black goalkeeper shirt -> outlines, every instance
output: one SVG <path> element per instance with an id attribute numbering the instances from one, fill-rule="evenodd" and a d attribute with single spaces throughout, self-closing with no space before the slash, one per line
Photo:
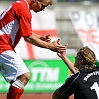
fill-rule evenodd
<path id="1" fill-rule="evenodd" d="M 65 82 L 62 86 L 58 88 L 59 93 L 61 94 L 64 99 L 68 99 L 70 95 L 74 94 L 74 99 L 99 99 L 99 68 L 98 66 L 93 69 L 92 70 L 84 69 L 79 70 L 77 73 L 71 75 L 67 78 Z"/>

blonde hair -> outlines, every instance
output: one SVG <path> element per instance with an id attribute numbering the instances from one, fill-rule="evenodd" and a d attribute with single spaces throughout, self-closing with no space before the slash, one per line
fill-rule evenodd
<path id="1" fill-rule="evenodd" d="M 91 49 L 86 46 L 82 48 L 78 51 L 78 53 L 77 54 L 79 58 L 83 60 L 83 64 L 82 62 L 83 65 L 83 68 L 91 69 L 95 66 L 94 63 L 96 62 L 96 58 L 95 54 Z"/>

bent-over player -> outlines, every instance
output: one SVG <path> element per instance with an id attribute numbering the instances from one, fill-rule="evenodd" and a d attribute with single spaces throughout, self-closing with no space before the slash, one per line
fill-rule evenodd
<path id="1" fill-rule="evenodd" d="M 14 49 L 20 40 L 22 36 L 23 37 L 25 41 L 29 43 L 39 47 L 48 49 L 55 52 L 61 51 L 65 49 L 65 46 L 59 45 L 52 42 L 51 44 L 50 41 L 50 35 L 41 36 L 36 34 L 32 32 L 31 20 L 32 16 L 30 12 L 30 10 L 32 10 L 37 13 L 38 12 L 44 10 L 45 7 L 52 4 L 52 0 L 21 0 L 14 2 L 6 9 L 3 12 L 0 16 L 0 73 L 2 74 L 6 81 L 10 83 L 11 85 L 7 94 L 7 99 L 19 99 L 24 91 L 24 88 L 25 86 L 28 82 L 30 78 L 30 73 L 28 69 L 23 61 L 17 54 Z M 58 41 L 57 39 L 56 43 Z M 21 51 L 21 48 L 20 49 Z"/>

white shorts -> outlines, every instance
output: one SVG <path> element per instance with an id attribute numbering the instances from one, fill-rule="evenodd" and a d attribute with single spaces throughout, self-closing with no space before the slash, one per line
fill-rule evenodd
<path id="1" fill-rule="evenodd" d="M 27 67 L 23 61 L 18 55 L 18 54 L 13 51 L 6 51 L 0 54 L 0 72 L 7 82 L 11 82 L 9 81 L 14 80 L 15 81 L 17 77 L 27 72 L 29 72 L 28 68 Z"/>

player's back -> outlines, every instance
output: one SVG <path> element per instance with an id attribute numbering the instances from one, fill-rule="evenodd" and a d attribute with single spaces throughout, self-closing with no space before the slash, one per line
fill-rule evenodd
<path id="1" fill-rule="evenodd" d="M 99 99 L 99 67 L 95 67 L 95 68 L 91 70 L 85 69 L 81 69 L 78 73 L 78 75 L 76 79 L 73 84 L 75 89 L 74 95 L 75 99 Z"/>

